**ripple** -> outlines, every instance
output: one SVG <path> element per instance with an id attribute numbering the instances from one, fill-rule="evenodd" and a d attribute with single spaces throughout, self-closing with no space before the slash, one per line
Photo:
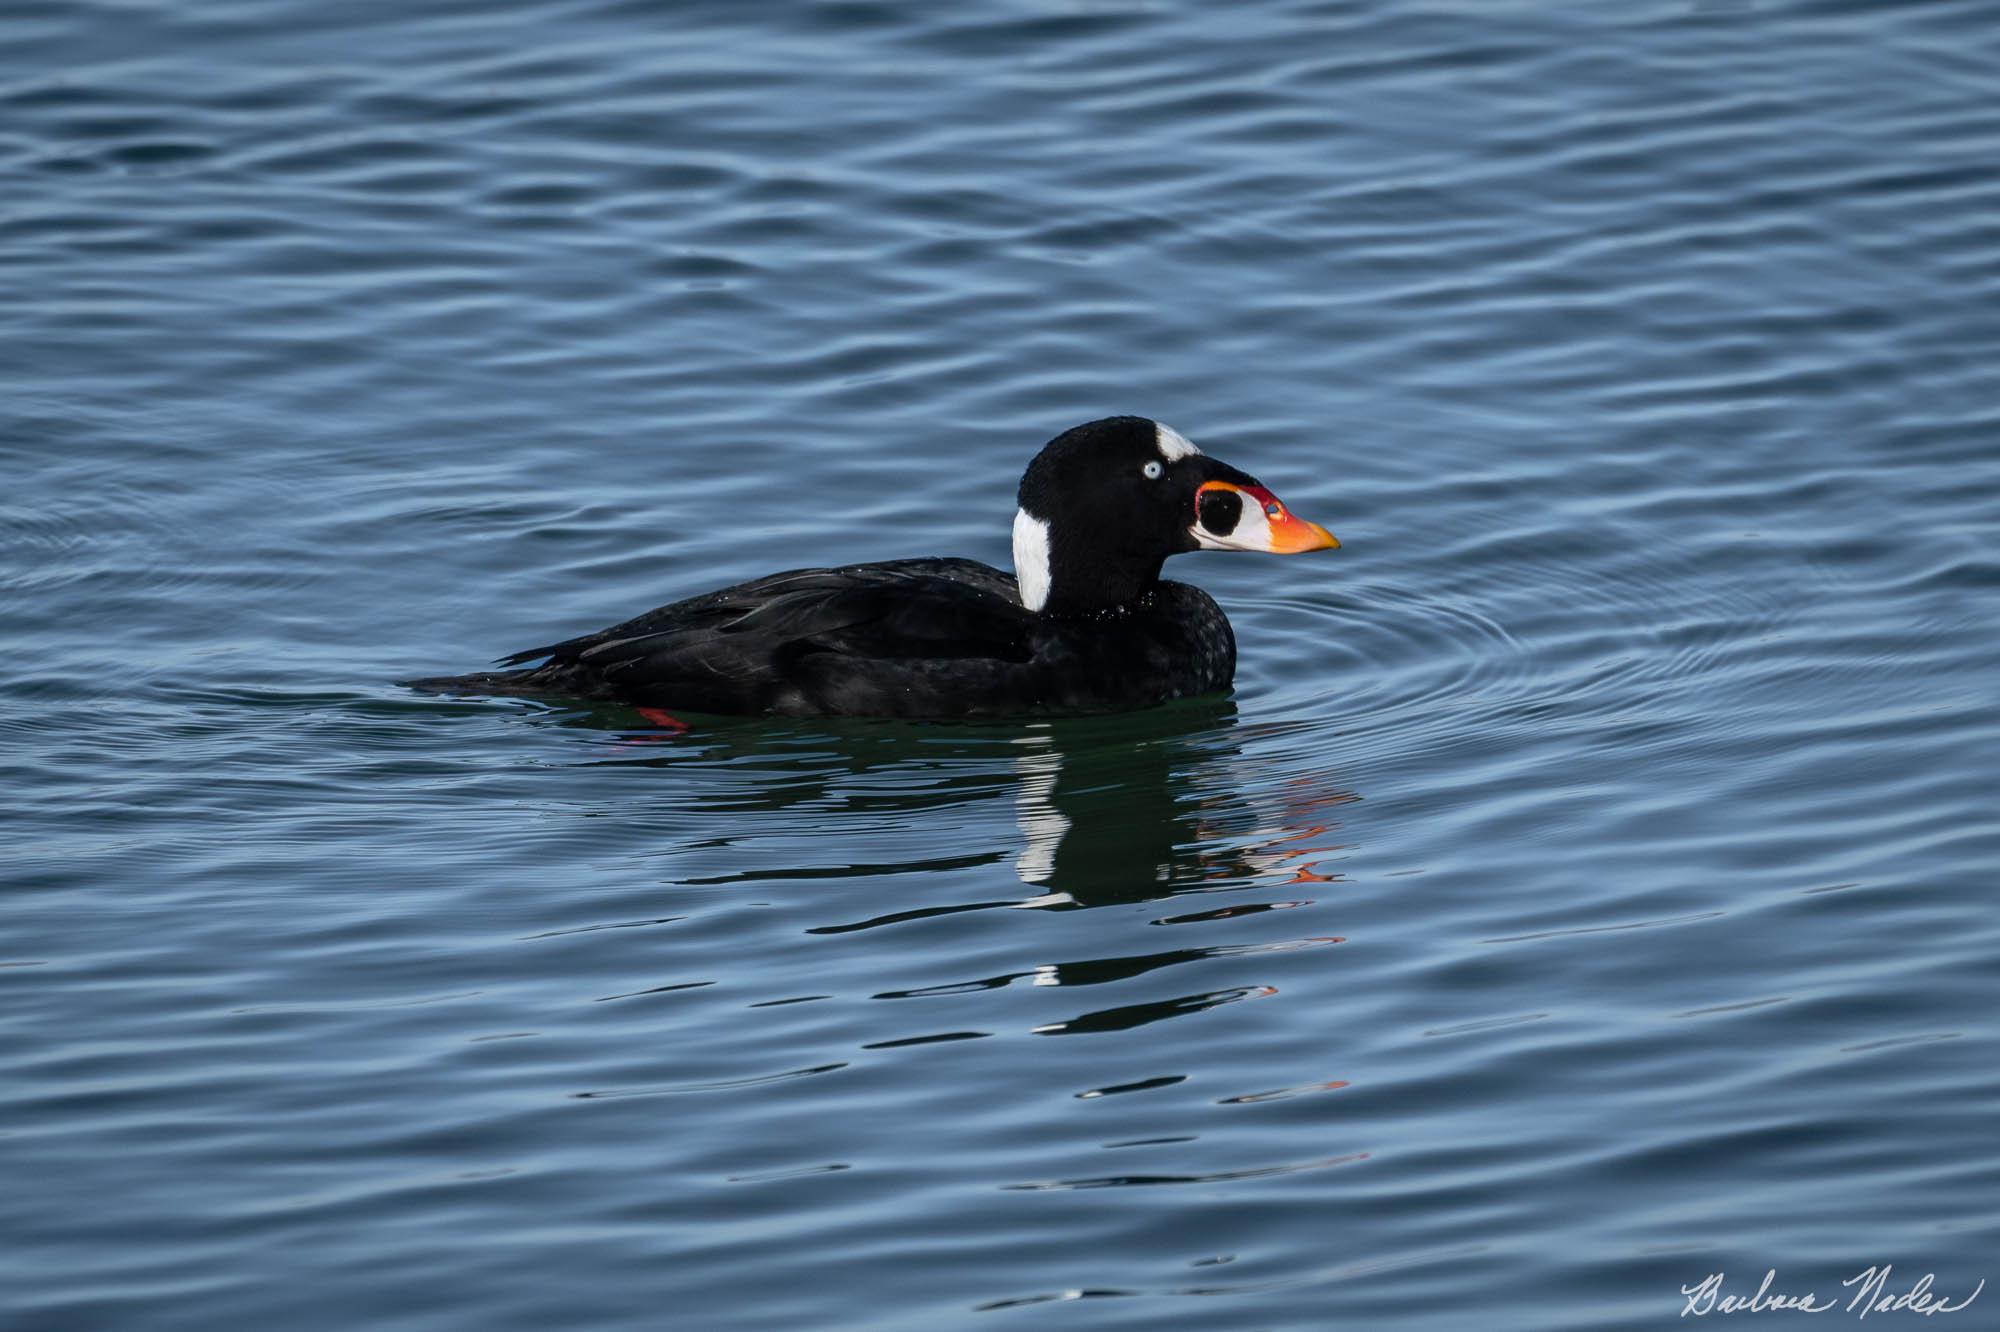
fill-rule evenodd
<path id="1" fill-rule="evenodd" d="M 760 1183 L 809 1177 L 846 1171 L 854 1168 L 848 1163 L 828 1163 L 828 1164 L 770 1171 L 754 1174 L 728 1176 L 727 1183 Z"/>
<path id="2" fill-rule="evenodd" d="M 705 988 L 714 985 L 715 981 L 692 981 L 673 983 L 649 987 L 643 989 L 598 997 L 595 1002 L 607 1002 L 681 992 Z"/>
<path id="3" fill-rule="evenodd" d="M 1028 971 L 1008 973 L 976 980 L 881 992 L 870 997 L 881 999 L 927 998 L 972 993 L 1003 988 L 1015 981 L 1025 979 L 1036 987 L 1092 985 L 1121 982 L 1168 967 L 1210 959 L 1278 952 L 1285 952 L 1343 942 L 1340 938 L 1329 937 L 1253 944 L 1219 945 L 1148 955 L 1040 965 Z"/>
<path id="4" fill-rule="evenodd" d="M 1888 1038 L 1840 1047 L 1840 1053 L 1864 1053 L 1882 1049 L 1916 1045 L 1924 1045 L 1942 1041 L 1963 1039 L 1965 1032 L 1941 1032 Z"/>
<path id="5" fill-rule="evenodd" d="M 1605 925 L 1571 927 L 1488 939 L 1481 941 L 1487 943 L 1518 943 L 1565 936 L 1608 933 L 1657 928 L 1719 918 L 1729 913 L 1716 911 L 1667 918 Z"/>
<path id="6" fill-rule="evenodd" d="M 1365 601 L 1307 602 L 1261 607 L 1325 622 L 1325 630 L 1304 630 L 1329 647 L 1328 670 L 1360 684 L 1357 690 L 1343 694 L 1340 715 L 1357 717 L 1423 710 L 1445 699 L 1504 690 L 1527 679 L 1531 661 L 1521 644 L 1493 619 L 1465 605 L 1421 593 L 1386 588 L 1371 590 Z"/>
<path id="7" fill-rule="evenodd" d="M 1274 995 L 1278 992 L 1270 986 L 1251 986 L 1183 996 L 1162 1000 L 1098 1010 L 1064 1020 L 1040 1024 L 1033 1028 L 1034 1034 L 1090 1034 L 1128 1030 L 1160 1021 L 1205 1011 L 1244 1000 Z"/>
<path id="8" fill-rule="evenodd" d="M 1289 1100 L 1300 1096 L 1343 1089 L 1350 1085 L 1345 1079 L 1306 1084 L 1253 1093 L 1247 1093 L 1221 1098 L 1215 1103 L 1225 1105 L 1256 1104 L 1281 1100 Z"/>
<path id="9" fill-rule="evenodd" d="M 1026 1191 L 1067 1190 L 1189 1184 L 1212 1184 L 1264 1178 L 1344 1165 L 1368 1159 L 1371 1153 L 1357 1152 L 1296 1163 L 1186 1175 L 1172 1174 L 1139 1175 L 1135 1174 L 1004 1185 L 1008 1189 Z"/>
<path id="10" fill-rule="evenodd" d="M 1135 1081 L 1089 1089 L 1075 1094 L 1078 1100 L 1098 1099 L 1109 1096 L 1152 1090 L 1178 1085 L 1187 1081 L 1186 1075 L 1163 1075 Z"/>
<path id="11" fill-rule="evenodd" d="M 684 1094 L 734 1091 L 835 1072 L 849 1066 L 844 1062 L 836 1062 L 775 1073 L 742 1078 L 604 1090 L 598 1090 L 570 1093 L 574 1100 L 605 1100 L 653 1097 Z"/>
<path id="12" fill-rule="evenodd" d="M 1458 1035 L 1509 1028 L 1546 1020 L 1551 1014 L 1543 1012 L 1476 1020 L 1450 1026 L 1425 1030 L 1423 1034 L 1426 1038 Z"/>
<path id="13" fill-rule="evenodd" d="M 983 1039 L 991 1037 L 994 1033 L 977 1031 L 950 1031 L 864 1043 L 860 1048 L 868 1050 L 890 1049 L 941 1043 Z"/>

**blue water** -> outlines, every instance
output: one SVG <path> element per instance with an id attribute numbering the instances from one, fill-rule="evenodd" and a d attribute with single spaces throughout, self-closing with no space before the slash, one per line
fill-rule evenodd
<path id="1" fill-rule="evenodd" d="M 422 5 L 42 1 L 0 16 L 0 1311 L 19 1328 L 1585 1328 L 1681 1326 L 1682 1288 L 1708 1276 L 1825 1296 L 1871 1264 L 1956 1299 L 2000 1275 L 2000 818 L 2000 4 L 639 4 L 624 0 Z M 1331 555 L 1177 559 L 1232 615 L 1243 659 L 1233 696 L 1093 722 L 984 727 L 698 719 L 681 735 L 621 709 L 423 697 L 397 686 L 790 565 L 955 553 L 1003 564 L 1019 469 L 1060 428 L 1115 411 L 1160 417 L 1341 535 Z M 1869 1326 L 1996 1327 L 1996 1289 L 1956 1314 L 1880 1313 Z"/>

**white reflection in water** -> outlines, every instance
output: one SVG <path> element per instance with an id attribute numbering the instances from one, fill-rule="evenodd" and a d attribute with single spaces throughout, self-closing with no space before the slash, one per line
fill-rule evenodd
<path id="1" fill-rule="evenodd" d="M 1046 724 L 1039 724 L 1032 733 L 1015 739 L 1014 744 L 1034 747 L 1014 757 L 1013 764 L 1020 777 L 1016 797 L 1017 819 L 1025 843 L 1015 863 L 1016 874 L 1025 884 L 1044 885 L 1054 874 L 1057 849 L 1073 824 L 1055 805 L 1053 795 L 1062 764 L 1061 753 L 1055 749 Z"/>

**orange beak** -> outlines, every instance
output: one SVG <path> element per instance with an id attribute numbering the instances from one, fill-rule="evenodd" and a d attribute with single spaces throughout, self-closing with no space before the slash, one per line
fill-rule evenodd
<path id="1" fill-rule="evenodd" d="M 1275 495 L 1260 485 L 1241 486 L 1219 479 L 1204 482 L 1197 490 L 1197 514 L 1202 513 L 1201 496 L 1212 491 L 1234 492 L 1242 504 L 1241 514 L 1232 530 L 1220 533 L 1207 529 L 1199 517 L 1192 531 L 1199 545 L 1205 548 L 1261 551 L 1284 554 L 1339 548 L 1340 543 L 1327 528 L 1294 515 Z"/>

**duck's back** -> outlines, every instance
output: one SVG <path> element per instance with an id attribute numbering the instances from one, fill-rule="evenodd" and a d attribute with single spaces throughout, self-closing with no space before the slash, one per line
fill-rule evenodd
<path id="1" fill-rule="evenodd" d="M 1012 576 L 975 561 L 934 558 L 783 572 L 668 605 L 596 633 L 511 655 L 506 666 L 547 659 L 526 669 L 414 682 L 440 690 L 600 698 L 671 709 L 728 714 L 845 715 L 932 718 L 1093 712 L 1135 707 L 1226 688 L 1234 672 L 1234 643 L 1226 619 L 1205 592 L 1163 581 L 1143 601 L 1112 616 L 1055 621 L 1024 608 Z"/>

